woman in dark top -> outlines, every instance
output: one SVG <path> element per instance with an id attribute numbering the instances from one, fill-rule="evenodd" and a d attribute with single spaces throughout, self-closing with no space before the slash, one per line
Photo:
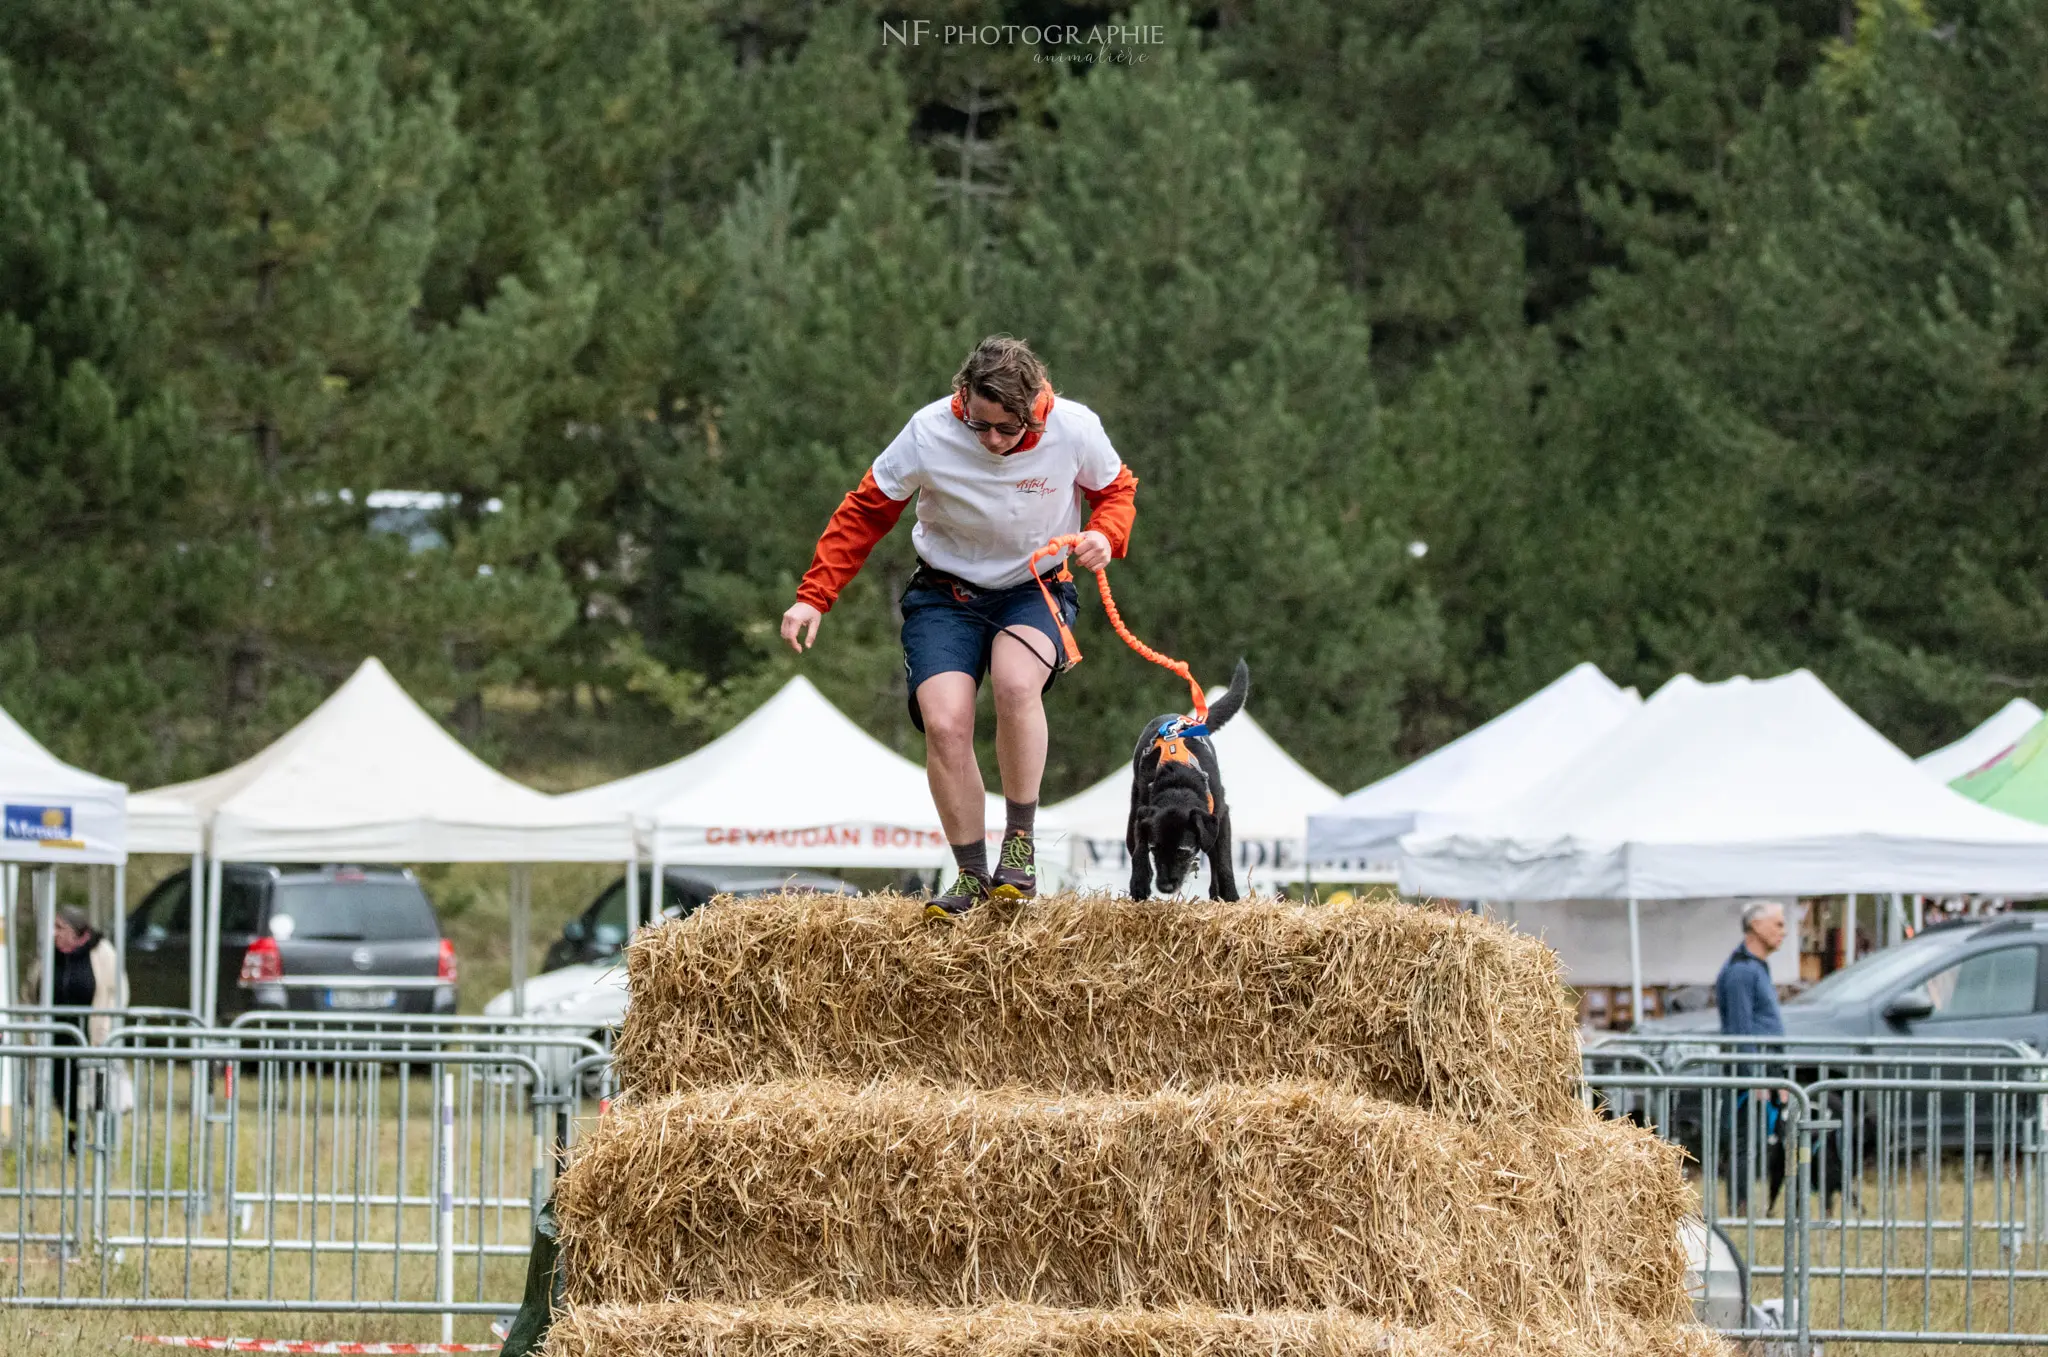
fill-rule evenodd
<path id="1" fill-rule="evenodd" d="M 125 986 L 112 943 L 91 927 L 88 913 L 74 904 L 57 908 L 52 931 L 54 950 L 52 1003 L 60 1008 L 111 1009 L 123 1006 Z M 78 1149 L 78 1117 L 96 1104 L 93 1089 L 81 1100 L 80 1089 L 84 1068 L 76 1058 L 52 1061 L 52 1088 L 67 1123 L 67 1145 L 74 1154 Z M 111 1036 L 111 1016 L 65 1015 L 59 1019 L 78 1028 L 82 1042 L 98 1045 Z M 95 1082 L 106 1077 L 95 1071 Z"/>

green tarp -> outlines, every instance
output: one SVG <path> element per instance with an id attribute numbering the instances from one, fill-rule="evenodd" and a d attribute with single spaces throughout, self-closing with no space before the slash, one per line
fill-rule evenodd
<path id="1" fill-rule="evenodd" d="M 2048 824 L 2048 719 L 2037 723 L 2008 750 L 1984 766 L 1950 782 L 1950 787 L 1985 805 L 2037 823 Z"/>

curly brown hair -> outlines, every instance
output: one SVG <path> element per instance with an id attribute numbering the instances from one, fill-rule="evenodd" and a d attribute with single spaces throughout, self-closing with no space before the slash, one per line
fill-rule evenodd
<path id="1" fill-rule="evenodd" d="M 1046 367 L 1026 341 L 1001 334 L 987 337 L 970 353 L 953 380 L 953 389 L 964 399 L 971 394 L 997 403 L 1032 432 L 1043 432 L 1043 423 L 1033 417 L 1033 408 L 1040 392 L 1050 386 Z"/>

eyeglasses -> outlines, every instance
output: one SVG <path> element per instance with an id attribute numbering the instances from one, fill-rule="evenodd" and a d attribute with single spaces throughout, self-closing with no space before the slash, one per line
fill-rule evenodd
<path id="1" fill-rule="evenodd" d="M 962 421 L 971 432 L 980 433 L 992 431 L 1005 438 L 1016 436 L 1024 431 L 1025 425 L 1013 423 L 996 424 L 971 418 L 966 418 Z"/>

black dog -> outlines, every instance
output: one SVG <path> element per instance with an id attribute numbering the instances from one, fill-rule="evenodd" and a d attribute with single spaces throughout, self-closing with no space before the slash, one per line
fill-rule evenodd
<path id="1" fill-rule="evenodd" d="M 1208 734 L 1219 729 L 1241 710 L 1249 694 L 1249 667 L 1240 659 L 1228 689 L 1209 710 L 1206 727 L 1180 727 L 1186 718 L 1167 714 L 1149 722 L 1134 751 L 1134 778 L 1126 841 L 1132 864 L 1131 896 L 1139 900 L 1151 896 L 1155 875 L 1162 894 L 1178 891 L 1199 854 L 1207 854 L 1210 870 L 1209 898 L 1232 901 L 1239 898 L 1234 873 L 1229 814 L 1219 768 Z"/>

